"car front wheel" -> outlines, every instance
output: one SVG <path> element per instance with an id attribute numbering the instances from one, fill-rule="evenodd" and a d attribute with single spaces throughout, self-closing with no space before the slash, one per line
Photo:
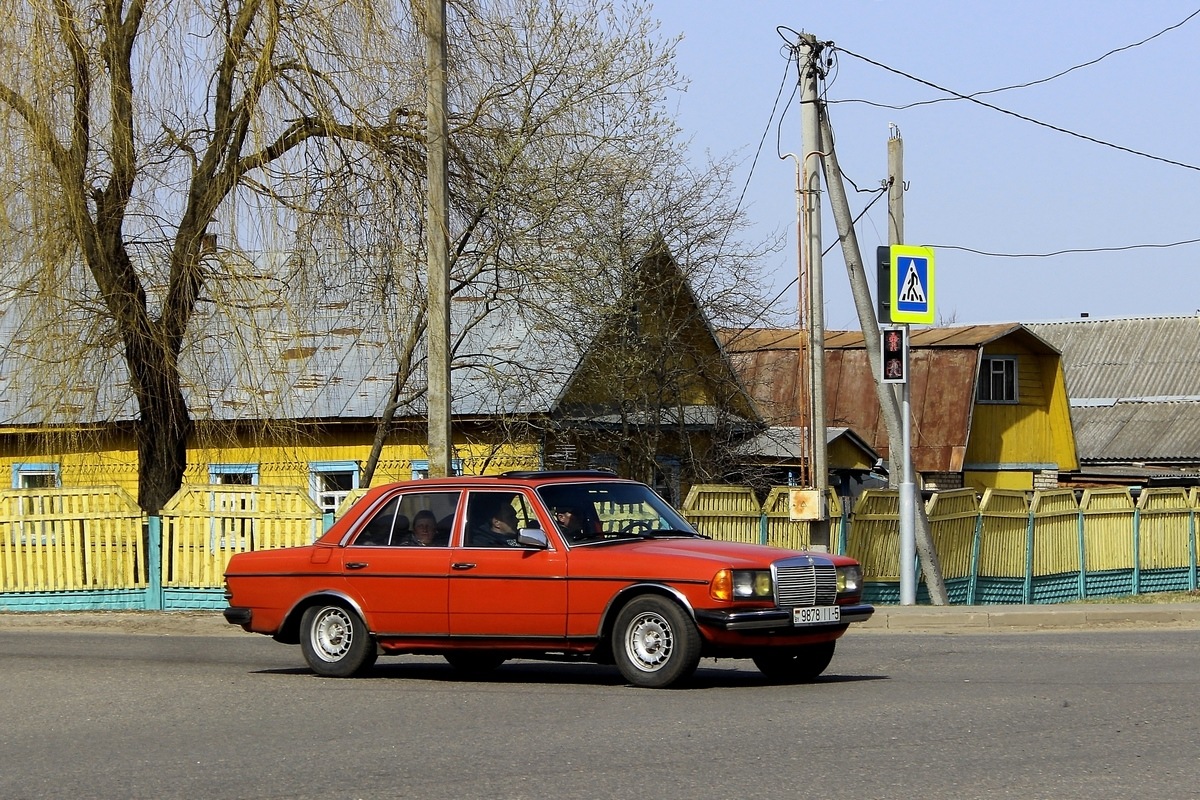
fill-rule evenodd
<path id="1" fill-rule="evenodd" d="M 753 657 L 753 662 L 762 674 L 772 681 L 797 683 L 813 681 L 822 674 L 831 661 L 835 650 L 836 640 L 789 650 L 766 651 Z"/>
<path id="2" fill-rule="evenodd" d="M 679 605 L 663 597 L 649 595 L 635 598 L 623 608 L 616 619 L 614 631 L 613 653 L 617 666 L 626 680 L 637 686 L 652 688 L 664 688 L 692 674 L 698 665 L 701 645 L 699 633 L 693 621 Z"/>
<path id="3" fill-rule="evenodd" d="M 306 663 L 318 674 L 330 677 L 350 677 L 367 669 L 376 661 L 377 649 L 361 618 L 354 612 L 340 605 L 317 605 L 306 610 L 301 620 L 301 644 Z"/>

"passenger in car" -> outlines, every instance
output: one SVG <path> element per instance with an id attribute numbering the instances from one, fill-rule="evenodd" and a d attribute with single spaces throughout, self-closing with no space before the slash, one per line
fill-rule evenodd
<path id="1" fill-rule="evenodd" d="M 422 510 L 415 515 L 413 521 L 413 530 L 398 543 L 405 546 L 429 546 L 434 545 L 437 532 L 437 521 L 435 515 L 430 510 Z"/>
<path id="2" fill-rule="evenodd" d="M 498 502 L 490 512 L 484 516 L 484 521 L 477 526 L 472 532 L 469 546 L 478 547 L 496 547 L 519 546 L 516 538 L 518 523 L 515 508 L 508 502 Z"/>

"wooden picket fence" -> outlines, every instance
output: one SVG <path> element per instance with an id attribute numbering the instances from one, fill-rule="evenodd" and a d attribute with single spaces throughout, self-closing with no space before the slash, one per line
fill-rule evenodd
<path id="1" fill-rule="evenodd" d="M 41 610 L 71 608 L 222 608 L 222 574 L 234 553 L 312 543 L 330 522 L 301 487 L 185 486 L 156 517 L 146 518 L 126 491 L 110 488 L 0 491 L 0 610 Z M 1093 489 L 1078 498 L 1069 490 L 1034 492 L 956 490 L 935 494 L 925 505 L 943 576 L 954 603 L 1043 603 L 1090 597 L 1197 588 L 1197 515 L 1200 510 L 1200 489 L 1145 489 L 1136 496 L 1126 489 Z M 776 487 L 762 503 L 747 486 L 696 486 L 690 491 L 681 511 L 699 531 L 717 540 L 763 544 L 792 549 L 808 549 L 812 543 L 810 524 L 789 519 L 788 487 Z M 835 494 L 829 494 L 831 550 L 853 556 L 863 564 L 868 598 L 875 602 L 899 602 L 899 504 L 896 491 L 864 491 L 848 514 Z M 629 512 L 615 507 L 605 511 L 609 524 L 626 524 Z M 928 595 L 920 585 L 919 600 Z"/>

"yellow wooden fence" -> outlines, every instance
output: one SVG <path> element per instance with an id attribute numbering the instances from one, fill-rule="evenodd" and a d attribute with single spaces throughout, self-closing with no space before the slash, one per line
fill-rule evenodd
<path id="1" fill-rule="evenodd" d="M 1006 581 L 1033 581 L 1058 575 L 1078 574 L 1080 583 L 1109 580 L 1117 588 L 1129 584 L 1125 573 L 1132 573 L 1135 592 L 1146 576 L 1190 570 L 1195 584 L 1195 525 L 1200 506 L 1200 489 L 1146 489 L 1135 497 L 1126 489 L 1085 490 L 1078 502 L 1071 491 L 1020 492 L 988 489 L 980 499 L 971 490 L 945 491 L 931 497 L 926 508 L 943 575 L 947 580 Z M 0 593 L 146 589 L 149 545 L 146 520 L 131 497 L 119 487 L 0 491 Z M 219 590 L 227 562 L 234 553 L 311 543 L 322 531 L 322 514 L 302 487 L 186 486 L 164 508 L 161 517 L 161 586 L 173 589 Z M 776 487 L 762 504 L 747 486 L 693 486 L 681 510 L 698 530 L 714 539 L 802 549 L 811 545 L 809 524 L 789 519 L 787 487 Z M 843 549 L 862 563 L 868 582 L 899 582 L 898 499 L 895 491 L 871 490 L 860 495 L 849 518 L 849 531 L 839 531 L 840 499 L 831 493 L 832 549 Z"/>
<path id="2" fill-rule="evenodd" d="M 310 544 L 321 534 L 322 512 L 303 489 L 291 487 L 217 486 L 184 486 L 162 510 L 162 566 L 163 586 L 173 588 L 205 588 L 222 586 L 224 572 L 230 558 L 240 552 Z"/>
<path id="3" fill-rule="evenodd" d="M 147 580 L 144 556 L 144 518 L 136 502 L 124 490 L 117 487 L 98 487 L 48 490 L 38 489 L 0 491 L 0 591 L 7 592 L 144 588 Z"/>

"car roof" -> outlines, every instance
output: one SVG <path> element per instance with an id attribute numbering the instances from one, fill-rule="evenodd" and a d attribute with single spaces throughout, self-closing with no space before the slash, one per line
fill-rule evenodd
<path id="1" fill-rule="evenodd" d="M 490 484 L 496 485 L 533 487 L 546 484 L 569 482 L 577 482 L 583 480 L 605 482 L 636 483 L 607 470 L 551 470 L 541 471 L 519 470 L 497 474 L 415 479 L 395 482 L 377 487 L 383 489 L 418 486 L 427 488 L 440 487 L 485 487 Z"/>

